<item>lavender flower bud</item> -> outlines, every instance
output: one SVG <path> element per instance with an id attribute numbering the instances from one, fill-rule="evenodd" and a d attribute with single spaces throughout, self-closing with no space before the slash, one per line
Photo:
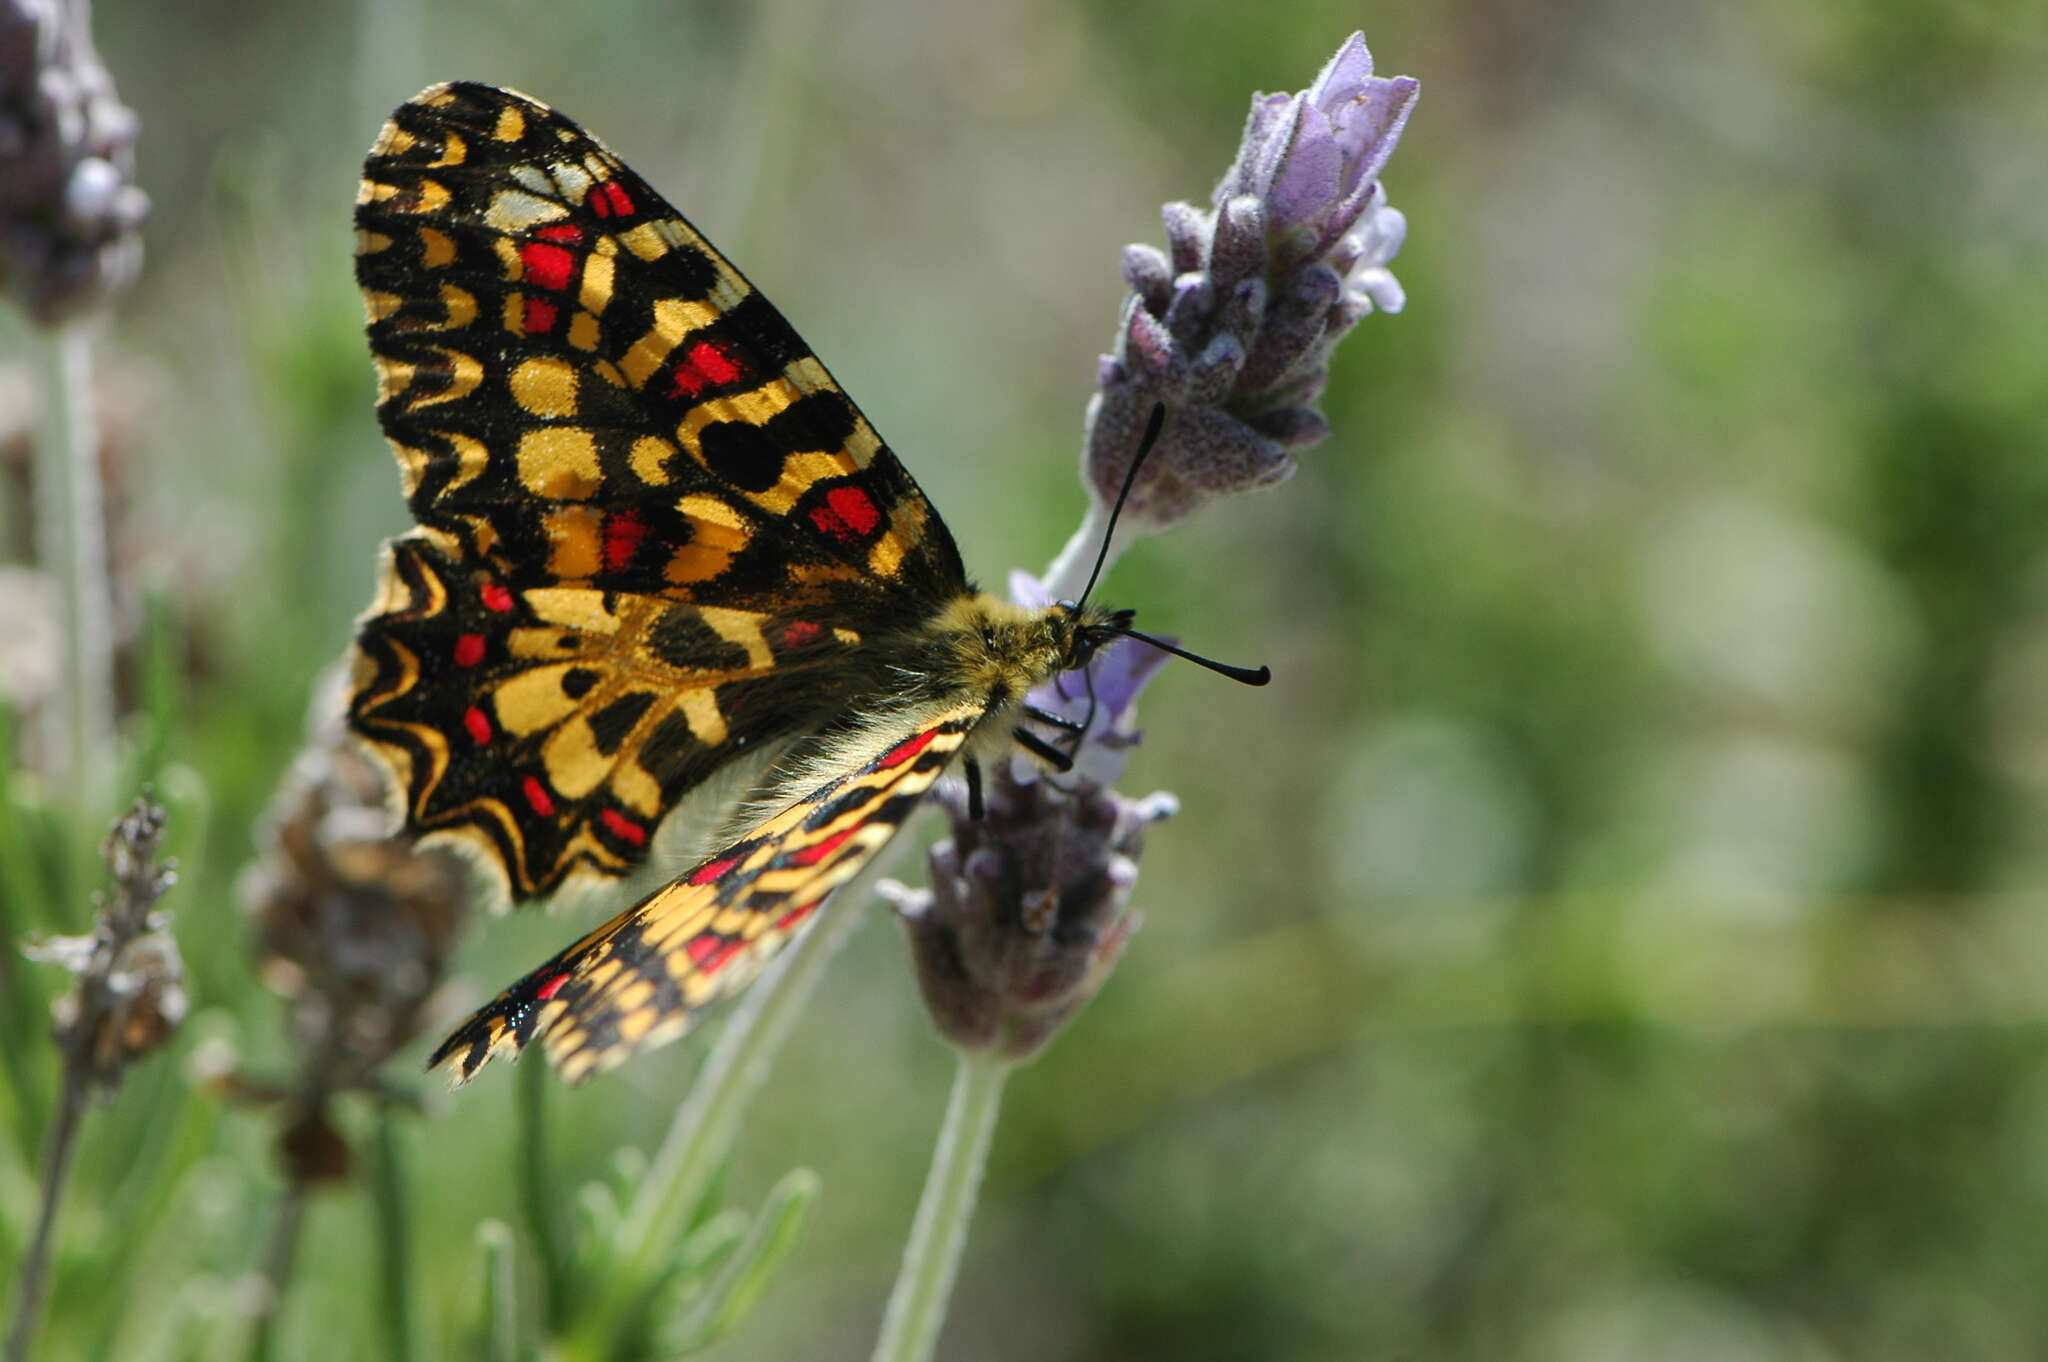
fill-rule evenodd
<path id="1" fill-rule="evenodd" d="M 1019 1060 L 1036 1052 L 1096 993 L 1139 922 L 1127 905 L 1136 881 L 1143 826 L 1176 812 L 1177 801 L 1162 792 L 1134 801 L 1108 788 L 1140 737 L 1133 723 L 1136 696 L 1167 655 L 1129 639 L 1101 648 L 1085 672 L 1067 672 L 1029 695 L 1032 706 L 1088 725 L 1070 772 L 1054 780 L 1023 758 L 998 762 L 987 774 L 982 818 L 973 818 L 961 791 L 943 789 L 938 800 L 948 816 L 952 835 L 929 852 L 930 890 L 912 890 L 891 881 L 880 886 L 903 920 L 921 989 L 940 1032 L 954 1045 Z M 1019 604 L 1049 604 L 1047 587 L 1028 573 L 1013 572 L 1010 591 Z"/>
<path id="2" fill-rule="evenodd" d="M 1134 801 L 1085 779 L 1066 792 L 1047 780 L 1020 781 L 1006 764 L 991 773 L 982 820 L 969 819 L 965 799 L 956 793 L 941 796 L 954 834 L 929 853 L 930 889 L 913 890 L 889 881 L 880 886 L 901 916 L 926 1004 L 946 1040 L 967 1050 L 994 1050 L 1012 1061 L 1033 1055 L 1096 993 L 1141 920 L 1126 907 L 1136 881 L 1143 826 L 1177 810 L 1170 794 Z"/>
<path id="3" fill-rule="evenodd" d="M 1155 531 L 1184 518 L 1208 498 L 1285 480 L 1296 468 L 1292 452 L 1321 440 L 1329 427 L 1311 405 L 1324 386 L 1329 357 L 1339 339 L 1373 310 L 1399 311 L 1405 296 L 1387 266 L 1405 238 L 1405 218 L 1385 203 L 1378 176 L 1400 137 L 1420 89 L 1414 79 L 1376 77 L 1362 34 L 1353 34 L 1305 92 L 1256 95 L 1236 159 L 1212 195 L 1212 212 L 1173 202 L 1162 210 L 1169 248 L 1127 247 L 1122 268 L 1130 287 L 1115 351 L 1099 363 L 1099 392 L 1090 405 L 1084 479 L 1099 504 L 1108 504 L 1120 489 L 1153 404 L 1164 402 L 1169 417 L 1124 510 L 1124 526 Z"/>
<path id="4" fill-rule="evenodd" d="M 0 280 L 40 324 L 51 325 L 105 300 L 131 282 L 141 262 L 140 226 L 149 209 L 146 195 L 132 183 L 132 150 L 137 128 L 136 116 L 120 100 L 91 42 L 84 0 L 0 0 Z"/>

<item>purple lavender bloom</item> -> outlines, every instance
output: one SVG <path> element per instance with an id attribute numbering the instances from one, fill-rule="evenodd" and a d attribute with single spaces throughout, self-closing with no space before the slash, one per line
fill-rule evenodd
<path id="1" fill-rule="evenodd" d="M 1019 603 L 1040 606 L 1083 593 L 1097 556 L 1115 558 L 1125 529 L 1158 530 L 1184 517 L 1207 497 L 1279 481 L 1294 470 L 1292 453 L 1328 433 L 1315 407 L 1335 341 L 1372 310 L 1398 311 L 1403 291 L 1386 267 L 1402 243 L 1406 221 L 1386 204 L 1377 177 L 1399 137 L 1418 91 L 1414 80 L 1376 78 L 1362 36 L 1353 34 L 1306 92 L 1256 96 L 1237 159 L 1216 190 L 1211 213 L 1180 202 L 1164 208 L 1170 250 L 1127 247 L 1123 271 L 1130 286 L 1116 355 L 1103 357 L 1082 473 L 1094 499 L 1089 516 L 1044 579 L 1013 572 L 1010 592 Z M 1134 700 L 1168 655 L 1138 640 L 1116 639 L 1100 649 L 1084 673 L 1067 672 L 1029 696 L 1032 706 L 1086 723 L 1070 772 L 1052 776 L 1024 758 L 996 762 L 984 775 L 983 816 L 975 818 L 961 789 L 941 789 L 952 835 L 929 853 L 930 890 L 881 885 L 900 913 L 928 1009 L 951 1044 L 1019 1060 L 1034 1053 L 1098 990 L 1139 922 L 1129 906 L 1145 826 L 1177 811 L 1171 794 L 1131 799 L 1110 789 L 1136 741 Z M 1107 519 L 1155 403 L 1168 414 L 1109 544 Z"/>
<path id="2" fill-rule="evenodd" d="M 995 1050 L 1007 1059 L 1020 1060 L 1037 1052 L 1097 992 L 1141 921 L 1129 908 L 1145 826 L 1177 811 L 1177 800 L 1164 793 L 1134 801 L 1081 777 L 1065 790 L 1050 780 L 1019 781 L 1006 764 L 990 775 L 982 819 L 972 819 L 958 791 L 942 794 L 953 833 L 929 852 L 930 889 L 912 889 L 887 880 L 880 887 L 905 926 L 921 990 L 939 1030 L 950 1043 L 968 1050 Z"/>
<path id="3" fill-rule="evenodd" d="M 1130 287 L 1115 353 L 1101 359 L 1098 394 L 1091 403 L 1084 477 L 1099 503 L 1114 500 L 1154 402 L 1165 402 L 1169 418 L 1124 511 L 1132 528 L 1157 530 L 1184 518 L 1209 497 L 1282 481 L 1296 468 L 1293 453 L 1325 438 L 1329 425 L 1313 404 L 1326 385 L 1328 359 L 1338 340 L 1373 310 L 1399 311 L 1405 296 L 1387 266 L 1405 238 L 1405 218 L 1387 204 L 1378 176 L 1398 142 L 1420 90 L 1413 78 L 1377 78 L 1362 34 L 1353 34 L 1305 92 L 1255 95 L 1236 161 L 1214 191 L 1212 212 L 1175 202 L 1163 210 L 1169 247 L 1127 246 L 1122 269 Z"/>
<path id="4" fill-rule="evenodd" d="M 1268 235 L 1274 246 L 1307 259 L 1323 257 L 1347 234 L 1379 193 L 1376 177 L 1392 153 L 1411 112 L 1419 85 L 1410 78 L 1377 78 L 1362 34 L 1354 34 L 1323 69 L 1309 90 L 1293 95 L 1268 94 L 1255 96 L 1237 161 L 1211 196 L 1218 209 L 1246 194 L 1260 201 L 1268 215 Z"/>
<path id="5" fill-rule="evenodd" d="M 120 101 L 86 26 L 86 7 L 39 0 L 0 0 L 0 281 L 42 325 L 54 324 L 104 301 L 132 281 L 141 260 L 140 226 L 149 209 L 146 195 L 132 183 L 132 152 L 138 124 L 134 113 Z"/>
<path id="6" fill-rule="evenodd" d="M 1028 757 L 999 762 L 985 776 L 983 815 L 973 818 L 963 790 L 942 788 L 938 800 L 949 820 L 952 835 L 929 852 L 929 889 L 914 890 L 890 881 L 880 885 L 905 925 L 922 993 L 939 1029 L 951 1043 L 969 1050 L 997 1049 L 1007 1059 L 1035 1054 L 1099 988 L 1139 922 L 1127 905 L 1136 881 L 1143 826 L 1177 812 L 1175 797 L 1160 792 L 1135 801 L 1110 788 L 1139 737 L 1134 720 L 1134 700 L 1168 655 L 1138 641 L 1123 638 L 1100 649 L 1085 672 L 1067 672 L 1029 695 L 1029 703 L 1087 724 L 1068 773 L 1051 779 Z M 1021 604 L 1049 605 L 1050 595 L 1036 577 L 1018 570 L 1011 574 L 1011 596 Z"/>
<path id="7" fill-rule="evenodd" d="M 1097 784 L 1109 786 L 1121 778 L 1125 752 L 1137 745 L 1140 736 L 1135 726 L 1135 702 L 1139 692 L 1170 658 L 1166 652 L 1134 639 L 1116 639 L 1100 649 L 1086 668 L 1062 674 L 1027 695 L 1028 704 L 1088 725 L 1086 737 L 1074 754 L 1076 772 Z M 1019 604 L 1044 607 L 1055 599 L 1038 578 L 1022 570 L 1013 570 L 1010 577 L 1011 598 Z M 1013 763 L 1020 778 L 1030 780 L 1038 768 L 1021 758 Z"/>

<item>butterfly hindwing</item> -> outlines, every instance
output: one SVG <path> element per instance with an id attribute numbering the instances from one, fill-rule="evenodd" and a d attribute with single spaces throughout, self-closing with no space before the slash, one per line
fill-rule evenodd
<path id="1" fill-rule="evenodd" d="M 446 1040 L 429 1063 L 455 1060 L 457 1082 L 465 1082 L 495 1054 L 515 1054 L 539 1037 L 562 1076 L 573 1082 L 610 1068 L 636 1051 L 679 1037 L 702 1008 L 742 987 L 813 916 L 827 895 L 859 873 L 896 832 L 971 734 L 985 712 L 980 704 L 962 704 L 887 739 L 879 752 L 787 807 L 740 839 L 597 929 L 500 994 Z"/>
<path id="2" fill-rule="evenodd" d="M 388 552 L 384 593 L 362 628 L 350 714 L 358 730 L 398 773 L 413 829 L 460 836 L 503 870 L 514 898 L 547 894 L 577 875 L 620 876 L 641 859 L 664 812 L 735 754 L 803 725 L 831 692 L 832 676 L 860 638 L 800 616 L 770 615 L 576 587 L 513 588 L 491 569 L 459 564 L 421 533 L 394 541 Z"/>
<path id="3" fill-rule="evenodd" d="M 549 579 L 761 610 L 826 607 L 852 628 L 958 592 L 964 581 L 956 548 L 905 469 L 786 321 L 711 244 L 598 141 L 546 106 L 510 91 L 461 82 L 431 88 L 396 111 L 367 159 L 358 208 L 358 268 L 380 380 L 379 417 L 400 459 L 414 516 L 497 563 L 516 586 Z"/>

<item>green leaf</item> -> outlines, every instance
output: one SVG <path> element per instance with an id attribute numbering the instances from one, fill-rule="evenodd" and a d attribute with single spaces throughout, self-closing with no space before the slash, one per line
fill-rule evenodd
<path id="1" fill-rule="evenodd" d="M 746 1237 L 713 1280 L 674 1323 L 671 1345 L 681 1357 L 700 1352 L 728 1334 L 753 1308 L 796 1245 L 822 1187 L 821 1180 L 813 1170 L 799 1168 L 784 1176 L 769 1192 Z"/>
<path id="2" fill-rule="evenodd" d="M 519 1355 L 519 1310 L 515 1256 L 515 1238 L 509 1226 L 497 1219 L 487 1219 L 477 1226 L 475 1237 L 480 1251 L 483 1282 L 482 1307 L 477 1333 L 482 1343 L 481 1356 L 488 1362 L 517 1362 Z"/>

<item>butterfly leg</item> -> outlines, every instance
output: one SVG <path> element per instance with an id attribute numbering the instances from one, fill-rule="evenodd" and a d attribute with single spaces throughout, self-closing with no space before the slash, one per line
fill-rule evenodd
<path id="1" fill-rule="evenodd" d="M 1029 731 L 1019 728 L 1014 735 L 1018 744 L 1045 762 L 1056 771 L 1063 774 L 1073 769 L 1073 758 Z"/>
<path id="2" fill-rule="evenodd" d="M 970 756 L 964 760 L 964 770 L 968 793 L 968 807 L 970 820 L 977 822 L 981 821 L 984 815 L 983 786 L 983 774 L 979 763 Z"/>
<path id="3" fill-rule="evenodd" d="M 1084 731 L 1085 722 L 1039 708 L 1034 705 L 1026 705 L 1023 709 L 1024 715 L 1028 718 L 1068 732 L 1078 733 Z"/>

